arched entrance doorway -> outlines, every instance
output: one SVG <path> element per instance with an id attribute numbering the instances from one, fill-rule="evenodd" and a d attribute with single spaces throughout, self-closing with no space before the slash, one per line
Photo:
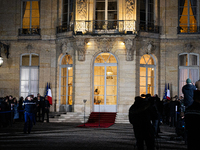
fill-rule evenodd
<path id="1" fill-rule="evenodd" d="M 73 100 L 72 96 L 73 88 L 73 64 L 72 57 L 69 55 L 63 55 L 63 57 L 61 59 L 59 67 L 60 67 L 59 74 L 59 104 L 60 108 L 59 109 L 60 111 L 64 111 L 71 112 L 72 110 Z"/>
<path id="2" fill-rule="evenodd" d="M 93 101 L 94 99 L 93 106 L 94 104 L 93 111 L 96 112 L 117 112 L 117 101 L 118 97 L 117 93 L 118 87 L 118 75 L 117 60 L 114 55 L 113 55 L 110 53 L 101 53 L 95 58 L 94 63 L 93 76 L 93 92 L 94 90 L 93 97 Z"/>

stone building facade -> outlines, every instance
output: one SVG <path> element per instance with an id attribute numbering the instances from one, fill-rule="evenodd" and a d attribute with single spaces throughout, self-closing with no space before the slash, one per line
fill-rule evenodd
<path id="1" fill-rule="evenodd" d="M 83 100 L 86 99 L 86 112 L 101 111 L 110 112 L 127 113 L 130 106 L 134 101 L 134 97 L 143 94 L 157 94 L 162 98 L 167 82 L 171 92 L 171 96 L 182 95 L 181 88 L 189 76 L 193 82 L 199 79 L 199 0 L 141 0 L 56 0 L 0 0 L 0 33 L 1 55 L 4 61 L 0 69 L 0 95 L 3 97 L 10 94 L 17 97 L 40 93 L 44 96 L 47 83 L 50 83 L 53 100 L 53 106 L 50 111 L 62 111 L 83 112 L 84 106 Z"/>

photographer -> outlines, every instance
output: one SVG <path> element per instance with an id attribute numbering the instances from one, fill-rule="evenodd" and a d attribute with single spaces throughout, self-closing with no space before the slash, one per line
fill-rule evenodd
<path id="1" fill-rule="evenodd" d="M 154 128 L 151 122 L 152 122 L 152 120 L 157 118 L 158 116 L 156 111 L 152 104 L 154 104 L 154 98 L 152 97 L 148 94 L 149 95 L 141 95 L 146 97 L 147 98 L 143 98 L 139 96 L 135 97 L 135 101 L 133 105 L 130 107 L 129 112 L 129 120 L 132 125 L 133 125 L 133 129 L 135 134 L 136 141 L 137 141 L 136 145 L 138 149 L 139 150 L 143 150 L 144 148 L 144 140 L 146 144 L 148 150 L 154 150 L 155 144 Z"/>

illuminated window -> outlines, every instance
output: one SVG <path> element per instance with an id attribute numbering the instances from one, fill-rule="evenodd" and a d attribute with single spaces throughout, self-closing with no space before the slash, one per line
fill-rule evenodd
<path id="1" fill-rule="evenodd" d="M 149 28 L 153 28 L 154 24 L 154 0 L 140 0 L 140 29 L 143 30 L 153 30 L 151 29 Z"/>
<path id="2" fill-rule="evenodd" d="M 73 25 L 74 17 L 74 0 L 63 0 L 63 4 L 62 15 L 62 25 L 64 26 L 68 26 L 68 27 L 72 25 Z"/>
<path id="3" fill-rule="evenodd" d="M 37 0 L 32 1 L 24 0 L 22 2 L 22 20 L 21 25 L 23 29 L 31 29 L 31 28 L 35 29 L 39 29 L 40 23 L 40 2 L 41 1 Z"/>
<path id="4" fill-rule="evenodd" d="M 155 86 L 156 77 L 156 73 L 155 71 L 156 67 L 155 62 L 152 56 L 147 54 L 146 54 L 142 56 L 140 60 L 140 94 L 149 94 L 154 95 L 155 93 L 156 84 Z"/>
<path id="5" fill-rule="evenodd" d="M 197 11 L 198 9 L 197 4 L 197 0 L 179 0 L 179 33 L 193 33 L 197 32 Z"/>
<path id="6" fill-rule="evenodd" d="M 113 55 L 110 53 L 101 53 L 95 58 L 94 65 L 94 74 L 93 79 L 94 85 L 93 83 L 94 93 L 93 97 L 94 101 L 94 110 L 92 111 L 99 112 L 99 108 L 101 112 L 116 112 L 117 108 L 117 98 L 118 94 L 117 89 L 118 79 L 117 74 L 117 60 L 114 55 Z M 100 109 L 99 106 L 99 105 L 101 105 Z"/>
<path id="7" fill-rule="evenodd" d="M 96 0 L 95 17 L 96 22 L 95 27 L 95 29 L 116 29 L 117 27 L 117 21 L 116 23 L 117 17 L 117 0 Z"/>
<path id="8" fill-rule="evenodd" d="M 71 107 L 73 103 L 72 97 L 73 87 L 73 64 L 72 57 L 69 55 L 65 55 L 61 58 L 60 67 L 59 84 L 59 103 L 62 108 L 60 108 L 60 111 L 71 111 L 72 107 Z"/>
<path id="9" fill-rule="evenodd" d="M 199 81 L 199 55 L 194 53 L 181 53 L 183 54 L 179 54 L 179 96 L 183 95 L 182 92 L 182 88 L 186 83 L 186 79 L 189 78 L 191 79 L 194 84 L 198 79 Z"/>
<path id="10" fill-rule="evenodd" d="M 39 58 L 38 54 L 34 54 L 30 53 L 32 54 L 23 54 L 21 57 L 20 77 L 20 96 L 26 97 L 30 94 L 35 96 L 33 97 L 36 97 L 38 92 L 39 92 Z"/>

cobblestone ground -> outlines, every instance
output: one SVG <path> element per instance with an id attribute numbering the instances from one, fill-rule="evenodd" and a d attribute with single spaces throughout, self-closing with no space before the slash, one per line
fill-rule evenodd
<path id="1" fill-rule="evenodd" d="M 23 122 L 17 122 L 11 126 L 13 127 L 0 128 L 0 150 L 56 150 L 116 150 L 134 150 L 135 139 L 132 128 L 131 124 L 115 124 L 108 128 L 79 128 L 76 126 L 80 124 L 66 123 L 38 123 L 34 125 L 31 134 L 23 134 L 22 129 L 23 131 Z M 161 128 L 162 133 L 159 134 L 160 138 L 157 138 L 156 143 L 158 149 L 163 150 L 186 150 L 186 146 L 183 141 L 179 140 L 169 140 L 176 136 L 174 132 L 174 128 L 166 126 L 167 125 L 162 125 Z"/>

